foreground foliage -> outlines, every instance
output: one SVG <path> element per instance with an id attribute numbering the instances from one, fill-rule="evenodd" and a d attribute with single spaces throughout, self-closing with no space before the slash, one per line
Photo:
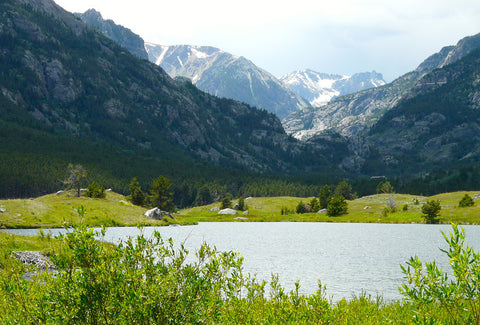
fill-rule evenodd
<path id="1" fill-rule="evenodd" d="M 418 257 L 412 257 L 402 269 L 408 282 L 402 285 L 401 291 L 414 305 L 415 309 L 426 317 L 431 317 L 429 312 L 425 312 L 427 307 L 445 311 L 449 316 L 452 323 L 473 324 L 480 324 L 480 254 L 476 252 L 469 246 L 464 246 L 465 240 L 465 233 L 463 227 L 459 229 L 457 225 L 453 225 L 453 232 L 448 236 L 442 233 L 449 246 L 449 250 L 441 250 L 449 256 L 449 263 L 452 268 L 452 280 L 434 262 L 422 264 Z"/>
<path id="2" fill-rule="evenodd" d="M 0 323 L 5 324 L 178 324 L 428 324 L 465 324 L 478 323 L 478 265 L 479 255 L 469 248 L 463 249 L 463 234 L 455 226 L 448 242 L 451 248 L 446 252 L 451 259 L 456 280 L 448 284 L 433 263 L 426 265 L 426 274 L 417 258 L 412 258 L 405 269 L 407 281 L 402 290 L 407 299 L 403 301 L 384 302 L 381 297 L 362 295 L 332 303 L 326 296 L 325 287 L 320 282 L 317 292 L 309 296 L 300 295 L 298 281 L 294 290 L 288 292 L 279 284 L 278 276 L 273 276 L 269 284 L 242 273 L 242 258 L 234 252 L 220 252 L 204 243 L 192 257 L 183 245 L 176 246 L 171 240 L 163 240 L 157 231 L 150 239 L 141 235 L 116 245 L 101 242 L 103 231 L 99 232 L 83 227 L 79 227 L 58 238 L 40 235 L 36 239 L 9 235 L 0 232 Z M 40 272 L 29 281 L 23 278 L 26 267 L 12 257 L 12 251 L 26 249 L 44 250 L 58 266 L 58 273 Z"/>

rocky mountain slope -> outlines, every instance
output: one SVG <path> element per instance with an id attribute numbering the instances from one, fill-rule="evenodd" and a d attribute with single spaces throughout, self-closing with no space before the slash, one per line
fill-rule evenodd
<path id="1" fill-rule="evenodd" d="M 99 12 L 94 9 L 90 9 L 83 13 L 74 13 L 88 25 L 97 29 L 121 46 L 129 50 L 133 54 L 142 59 L 148 60 L 148 55 L 145 49 L 144 40 L 138 35 L 132 32 L 131 30 L 120 25 L 115 24 L 112 20 L 104 20 L 100 12 Z"/>
<path id="2" fill-rule="evenodd" d="M 370 130 L 366 139 L 372 148 L 370 156 L 380 162 L 393 173 L 406 173 L 419 170 L 427 173 L 436 167 L 447 168 L 455 165 L 472 163 L 480 161 L 480 49 L 473 50 L 466 56 L 460 55 L 450 64 L 453 56 L 459 53 L 458 47 L 449 51 L 439 62 L 441 67 L 425 75 L 417 81 L 397 105 L 384 114 Z M 476 39 L 471 37 L 468 41 Z"/>
<path id="3" fill-rule="evenodd" d="M 174 80 L 158 66 L 136 57 L 50 0 L 7 0 L 0 3 L 0 100 L 3 109 L 0 121 L 6 125 L 13 125 L 22 121 L 22 127 L 39 128 L 52 134 L 67 135 L 86 141 L 119 145 L 127 150 L 142 150 L 166 156 L 174 149 L 202 161 L 260 171 L 284 171 L 324 165 L 325 161 L 322 156 L 286 135 L 279 120 L 275 115 L 232 100 L 217 98 L 199 90 L 188 81 Z"/>
<path id="4" fill-rule="evenodd" d="M 387 111 L 399 103 L 403 96 L 407 96 L 408 91 L 427 73 L 437 68 L 441 68 L 462 58 L 472 50 L 480 46 L 480 34 L 460 40 L 456 46 L 445 47 L 439 52 L 426 59 L 417 69 L 402 76 L 390 83 L 380 87 L 368 89 L 360 92 L 340 97 L 321 107 L 299 111 L 292 114 L 282 121 L 284 127 L 288 133 L 299 139 L 307 139 L 325 130 L 333 130 L 347 137 L 358 135 L 364 132 L 372 125 Z"/>
<path id="5" fill-rule="evenodd" d="M 347 76 L 335 74 L 329 74 L 316 72 L 308 69 L 301 71 L 297 71 L 287 74 L 279 79 L 282 81 L 301 96 L 309 101 L 313 107 L 318 107 L 326 104 L 337 97 L 356 92 L 366 89 L 381 86 L 386 84 L 382 75 L 374 71 L 354 74 L 353 76 Z"/>
<path id="6" fill-rule="evenodd" d="M 146 43 L 146 47 L 150 60 L 163 68 L 170 76 L 175 77 L 179 76 L 189 78 L 199 89 L 216 96 L 234 99 L 276 114 L 281 119 L 293 112 L 310 106 L 309 103 L 268 72 L 258 67 L 252 62 L 243 57 L 238 57 L 214 47 L 185 45 L 168 46 Z"/>

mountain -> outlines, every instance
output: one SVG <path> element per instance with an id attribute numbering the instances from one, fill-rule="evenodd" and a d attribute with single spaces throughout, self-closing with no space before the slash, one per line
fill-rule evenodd
<path id="1" fill-rule="evenodd" d="M 138 35 L 132 32 L 131 30 L 120 25 L 115 24 L 113 20 L 104 20 L 100 12 L 99 12 L 94 9 L 90 9 L 83 13 L 74 13 L 78 17 L 88 25 L 97 29 L 121 46 L 129 50 L 133 54 L 142 59 L 148 60 L 148 55 L 145 49 L 144 40 Z"/>
<path id="2" fill-rule="evenodd" d="M 403 96 L 407 96 L 408 91 L 426 74 L 437 68 L 441 68 L 464 57 L 472 50 L 480 46 L 480 34 L 460 40 L 456 46 L 446 47 L 428 58 L 414 70 L 383 86 L 369 89 L 337 98 L 325 105 L 317 108 L 307 109 L 293 113 L 282 121 L 284 127 L 288 133 L 299 139 L 307 139 L 325 130 L 333 130 L 347 137 L 359 135 L 365 132 L 386 112 L 400 102 Z"/>
<path id="3" fill-rule="evenodd" d="M 230 99 L 220 98 L 204 93 L 187 80 L 173 80 L 163 69 L 148 61 L 140 59 L 50 0 L 7 0 L 0 3 L 2 18 L 0 30 L 0 146 L 0 186 L 15 193 L 21 179 L 21 188 L 29 188 L 35 182 L 40 188 L 46 179 L 23 178 L 26 172 L 36 175 L 50 175 L 49 182 L 58 175 L 58 170 L 68 162 L 87 161 L 97 170 L 103 169 L 123 180 L 134 172 L 157 174 L 163 171 L 169 176 L 179 172 L 186 178 L 207 166 L 214 165 L 218 174 L 225 167 L 263 172 L 293 172 L 331 167 L 321 153 L 289 137 L 284 131 L 278 118 L 273 114 Z"/>
<path id="4" fill-rule="evenodd" d="M 441 68 L 436 69 L 420 78 L 410 90 L 406 93 L 401 101 L 387 112 L 371 127 L 366 138 L 372 148 L 370 156 L 378 161 L 392 173 L 403 173 L 419 172 L 428 173 L 436 168 L 450 168 L 455 165 L 478 163 L 480 159 L 480 49 L 472 50 L 466 57 L 464 52 L 454 60 L 452 53 L 459 53 L 458 47 L 450 49 L 443 59 L 438 61 Z M 471 40 L 478 41 L 478 37 L 466 39 L 468 44 Z M 465 39 L 460 42 L 465 43 Z"/>
<path id="5" fill-rule="evenodd" d="M 256 107 L 264 109 L 275 114 L 281 119 L 293 112 L 310 106 L 307 101 L 302 98 L 279 80 L 272 75 L 245 58 L 236 56 L 213 47 L 185 45 L 168 46 L 146 43 L 146 47 L 150 60 L 163 68 L 170 76 L 175 77 L 179 76 L 189 78 L 199 89 L 216 96 L 234 99 Z"/>
<path id="6" fill-rule="evenodd" d="M 381 86 L 386 84 L 382 75 L 374 71 L 354 74 L 353 76 L 347 76 L 335 74 L 329 74 L 316 72 L 312 70 L 309 69 L 301 71 L 297 71 L 287 74 L 279 79 L 282 81 L 301 96 L 309 101 L 312 106 L 316 107 L 324 105 L 337 97 L 356 92 L 366 89 Z"/>

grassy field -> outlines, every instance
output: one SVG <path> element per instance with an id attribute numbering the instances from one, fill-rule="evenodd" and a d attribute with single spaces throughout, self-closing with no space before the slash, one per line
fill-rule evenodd
<path id="1" fill-rule="evenodd" d="M 65 223 L 69 224 L 82 222 L 89 226 L 108 226 L 167 225 L 171 223 L 185 224 L 218 221 L 293 222 L 353 222 L 376 223 L 424 223 L 421 211 L 422 203 L 431 199 L 440 200 L 442 208 L 440 215 L 440 223 L 480 224 L 480 203 L 477 199 L 474 207 L 458 208 L 458 203 L 464 195 L 468 194 L 473 197 L 478 192 L 457 192 L 441 194 L 430 197 L 426 197 L 401 194 L 389 194 L 373 195 L 360 198 L 348 202 L 348 214 L 337 217 L 330 217 L 323 213 L 290 214 L 286 215 L 281 214 L 282 207 L 294 211 L 300 201 L 309 202 L 311 198 L 278 197 L 247 198 L 245 202 L 249 213 L 244 216 L 240 210 L 237 215 L 221 215 L 211 209 L 221 206 L 219 202 L 209 205 L 181 210 L 174 214 L 174 220 L 158 221 L 146 218 L 144 214 L 147 209 L 143 207 L 134 206 L 128 202 L 127 198 L 114 192 L 107 192 L 106 199 L 95 199 L 84 197 L 77 198 L 67 193 L 58 195 L 52 194 L 32 199 L 0 200 L 0 207 L 6 210 L 0 214 L 0 228 L 39 228 L 62 227 Z M 387 214 L 383 212 L 389 200 L 396 203 L 396 212 Z M 86 212 L 82 219 L 76 209 L 82 205 Z M 402 210 L 405 205 L 409 206 L 407 210 Z M 419 204 L 414 204 L 417 199 Z"/>
<path id="2" fill-rule="evenodd" d="M 70 193 L 65 193 L 58 195 L 52 194 L 32 199 L 20 199 L 0 200 L 0 208 L 6 209 L 4 213 L 0 213 L 0 227 L 9 228 L 39 228 L 60 227 L 66 224 L 78 223 L 82 222 L 90 226 L 125 226 L 148 225 L 163 225 L 168 224 L 164 221 L 158 221 L 146 218 L 144 215 L 146 208 L 135 206 L 129 203 L 125 197 L 119 194 L 112 192 L 106 192 L 106 199 L 94 199 L 86 197 L 73 197 Z M 85 213 L 82 219 L 77 210 L 82 205 L 85 209 Z"/>
<path id="3" fill-rule="evenodd" d="M 236 215 L 220 215 L 215 211 L 211 211 L 212 208 L 219 207 L 219 203 L 183 210 L 177 215 L 180 219 L 190 222 L 233 221 L 243 221 L 278 222 L 282 221 L 299 222 L 305 221 L 316 222 L 354 222 L 377 223 L 423 223 L 421 208 L 423 203 L 430 199 L 440 200 L 442 208 L 440 218 L 440 223 L 480 224 L 480 203 L 477 199 L 474 207 L 458 208 L 458 203 L 464 195 L 468 194 L 472 197 L 479 192 L 453 192 L 427 197 L 402 194 L 387 194 L 373 195 L 360 198 L 348 202 L 348 214 L 337 217 L 330 217 L 323 213 L 314 213 L 281 215 L 282 206 L 294 211 L 297 205 L 301 200 L 305 203 L 309 202 L 311 198 L 280 197 L 264 198 L 248 198 L 244 201 L 248 207 L 249 215 L 242 215 L 241 211 Z M 386 214 L 382 213 L 387 205 L 388 200 L 394 201 L 396 205 L 396 212 Z M 408 208 L 405 212 L 403 208 L 406 204 Z M 417 199 L 419 204 L 414 204 Z"/>

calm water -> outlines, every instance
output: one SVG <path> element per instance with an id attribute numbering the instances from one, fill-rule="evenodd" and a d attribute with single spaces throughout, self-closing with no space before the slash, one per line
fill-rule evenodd
<path id="1" fill-rule="evenodd" d="M 301 292 L 305 294 L 313 293 L 317 288 L 317 279 L 327 286 L 327 294 L 337 300 L 343 297 L 348 298 L 363 291 L 373 295 L 380 294 L 387 300 L 402 298 L 397 287 L 404 281 L 400 266 L 412 256 L 418 255 L 422 261 L 435 261 L 446 268 L 449 259 L 439 250 L 447 247 L 440 231 L 448 233 L 452 226 L 411 224 L 407 225 L 373 224 L 321 223 L 259 223 L 238 222 L 234 223 L 202 223 L 194 226 L 147 228 L 142 230 L 146 236 L 150 236 L 156 228 L 164 238 L 172 238 L 178 243 L 183 241 L 191 252 L 195 251 L 204 241 L 222 251 L 238 251 L 244 258 L 244 269 L 246 273 L 256 274 L 258 279 L 270 280 L 271 274 L 279 274 L 280 281 L 287 290 L 293 289 L 296 280 L 300 280 Z M 138 228 L 108 228 L 105 240 L 115 242 L 140 233 Z M 466 232 L 467 243 L 480 251 L 480 226 L 463 226 Z M 10 230 L 15 233 L 34 234 L 37 230 Z M 55 234 L 60 230 L 49 230 Z"/>

